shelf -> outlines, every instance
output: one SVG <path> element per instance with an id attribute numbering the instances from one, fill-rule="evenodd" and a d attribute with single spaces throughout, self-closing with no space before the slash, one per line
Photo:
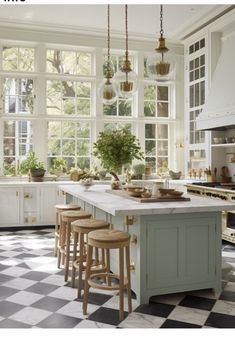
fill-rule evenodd
<path id="1" fill-rule="evenodd" d="M 217 148 L 218 147 L 224 148 L 225 147 L 235 147 L 235 143 L 223 143 L 221 144 L 211 144 L 211 147 Z"/>

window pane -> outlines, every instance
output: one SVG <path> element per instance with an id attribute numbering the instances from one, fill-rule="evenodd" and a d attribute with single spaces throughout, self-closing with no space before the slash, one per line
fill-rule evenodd
<path id="1" fill-rule="evenodd" d="M 26 71 L 31 72 L 29 71 L 34 71 L 34 49 L 32 48 L 19 48 L 19 70 L 22 71 Z"/>
<path id="2" fill-rule="evenodd" d="M 63 122 L 62 127 L 62 137 L 65 138 L 75 138 L 76 132 L 76 123 L 74 122 Z"/>
<path id="3" fill-rule="evenodd" d="M 156 142 L 153 140 L 146 140 L 145 143 L 145 152 L 146 156 L 155 156 L 156 154 Z"/>
<path id="4" fill-rule="evenodd" d="M 90 158 L 83 157 L 85 158 L 78 158 L 77 161 L 77 167 L 81 169 L 89 169 L 90 167 Z"/>
<path id="5" fill-rule="evenodd" d="M 157 105 L 157 113 L 158 117 L 168 117 L 168 103 L 158 102 Z"/>
<path id="6" fill-rule="evenodd" d="M 156 103 L 154 102 L 144 102 L 144 116 L 149 117 L 155 117 L 156 113 Z"/>
<path id="7" fill-rule="evenodd" d="M 132 104 L 131 100 L 119 100 L 119 116 L 131 116 L 132 112 Z"/>
<path id="8" fill-rule="evenodd" d="M 50 121 L 48 124 L 48 137 L 49 139 L 53 137 L 60 138 L 61 136 L 61 122 L 54 121 Z"/>
<path id="9" fill-rule="evenodd" d="M 117 115 L 117 102 L 116 102 L 111 105 L 103 105 L 103 114 L 106 115 L 113 116 Z"/>
<path id="10" fill-rule="evenodd" d="M 168 154 L 168 141 L 157 141 L 157 150 L 158 156 L 167 156 Z"/>
<path id="11" fill-rule="evenodd" d="M 90 75 L 91 73 L 91 55 L 90 53 L 80 52 L 78 53 L 77 54 L 77 74 L 80 75 Z"/>
<path id="12" fill-rule="evenodd" d="M 166 124 L 159 124 L 161 125 L 157 125 L 157 138 L 160 139 L 168 139 L 168 125 Z"/>
<path id="13" fill-rule="evenodd" d="M 86 116 L 90 115 L 91 111 L 90 110 L 90 100 L 86 99 L 78 99 L 77 102 L 77 111 L 78 115 Z"/>
<path id="14" fill-rule="evenodd" d="M 62 142 L 62 155 L 74 155 L 75 153 L 75 141 L 71 139 L 63 139 Z"/>
<path id="15" fill-rule="evenodd" d="M 89 155 L 90 153 L 90 141 L 88 140 L 82 139 L 84 140 L 78 140 L 77 143 L 77 155 L 80 156 Z"/>
<path id="16" fill-rule="evenodd" d="M 4 124 L 4 137 L 14 137 L 15 135 L 15 123 L 17 122 L 13 121 L 5 121 Z"/>
<path id="17" fill-rule="evenodd" d="M 155 139 L 156 129 L 156 128 L 155 124 L 146 124 L 145 127 L 145 138 L 150 139 Z"/>
<path id="18" fill-rule="evenodd" d="M 144 99 L 147 100 L 156 100 L 156 86 L 154 85 L 145 85 L 144 88 Z"/>
<path id="19" fill-rule="evenodd" d="M 77 137 L 80 138 L 89 138 L 90 136 L 90 127 L 89 123 L 77 123 Z"/>
<path id="20" fill-rule="evenodd" d="M 168 101 L 168 87 L 164 86 L 157 86 L 157 99 L 163 101 Z"/>
<path id="21" fill-rule="evenodd" d="M 61 150 L 60 152 L 61 146 L 60 139 L 54 139 L 52 138 L 48 140 L 48 153 L 49 155 L 53 155 L 56 156 L 61 154 Z"/>
<path id="22" fill-rule="evenodd" d="M 17 70 L 18 68 L 18 48 L 4 47 L 3 48 L 3 70 Z"/>

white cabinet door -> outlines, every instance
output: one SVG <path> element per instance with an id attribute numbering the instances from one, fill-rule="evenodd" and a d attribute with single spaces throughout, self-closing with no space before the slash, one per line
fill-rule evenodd
<path id="1" fill-rule="evenodd" d="M 55 205 L 58 204 L 64 203 L 65 198 L 61 191 L 58 190 L 57 186 L 52 186 L 48 187 L 40 187 L 40 223 L 43 224 L 55 224 Z"/>
<path id="2" fill-rule="evenodd" d="M 11 225 L 19 225 L 20 221 L 20 212 L 19 208 L 20 202 L 20 191 L 18 188 L 14 187 L 1 187 L 0 190 L 0 226 L 3 227 Z"/>

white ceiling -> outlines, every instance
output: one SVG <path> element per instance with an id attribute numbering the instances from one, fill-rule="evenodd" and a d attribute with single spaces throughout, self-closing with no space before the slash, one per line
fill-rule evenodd
<path id="1" fill-rule="evenodd" d="M 1 6 L 0 17 L 0 25 L 18 24 L 18 26 L 32 25 L 35 27 L 46 29 L 62 29 L 81 30 L 88 33 L 102 35 L 107 33 L 107 5 L 100 4 L 96 5 L 87 5 L 79 4 L 77 5 L 33 5 L 15 6 L 9 5 Z M 198 25 L 206 21 L 228 6 L 215 4 L 210 5 L 176 4 L 172 5 L 164 5 L 163 10 L 164 14 L 163 21 L 164 35 L 171 40 L 178 40 L 191 31 Z M 137 37 L 145 39 L 151 39 L 158 34 L 160 29 L 159 25 L 159 4 L 153 5 L 138 4 L 128 6 L 128 29 L 130 37 Z M 124 34 L 124 5 L 116 5 L 112 4 L 110 9 L 111 11 L 111 34 L 119 36 Z"/>

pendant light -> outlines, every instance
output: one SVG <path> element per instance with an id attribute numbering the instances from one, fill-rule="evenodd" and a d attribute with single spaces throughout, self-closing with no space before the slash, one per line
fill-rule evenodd
<path id="1" fill-rule="evenodd" d="M 107 60 L 104 64 L 105 72 L 104 79 L 101 84 L 98 91 L 99 95 L 100 98 L 103 103 L 103 104 L 108 105 L 115 103 L 118 97 L 118 92 L 116 84 L 112 81 L 113 73 L 113 69 L 112 64 L 110 58 L 110 5 L 108 5 L 107 8 L 108 27 L 107 48 Z"/>
<path id="2" fill-rule="evenodd" d="M 133 96 L 137 89 L 137 77 L 136 73 L 132 70 L 131 65 L 131 63 L 129 59 L 128 46 L 128 7 L 129 6 L 125 5 L 125 19 L 126 41 L 126 48 L 124 61 L 121 68 L 114 76 L 114 78 L 116 82 L 118 87 L 118 91 L 120 96 L 125 98 L 129 98 Z"/>
<path id="3" fill-rule="evenodd" d="M 156 52 L 150 55 L 147 59 L 147 73 L 149 77 L 158 81 L 162 82 L 171 80 L 174 78 L 175 64 L 175 57 L 173 52 L 169 51 L 169 50 L 166 46 L 165 42 L 165 38 L 163 36 L 164 33 L 163 28 L 163 5 L 160 5 L 160 37 L 158 40 L 159 43 L 158 46 L 155 50 Z"/>

